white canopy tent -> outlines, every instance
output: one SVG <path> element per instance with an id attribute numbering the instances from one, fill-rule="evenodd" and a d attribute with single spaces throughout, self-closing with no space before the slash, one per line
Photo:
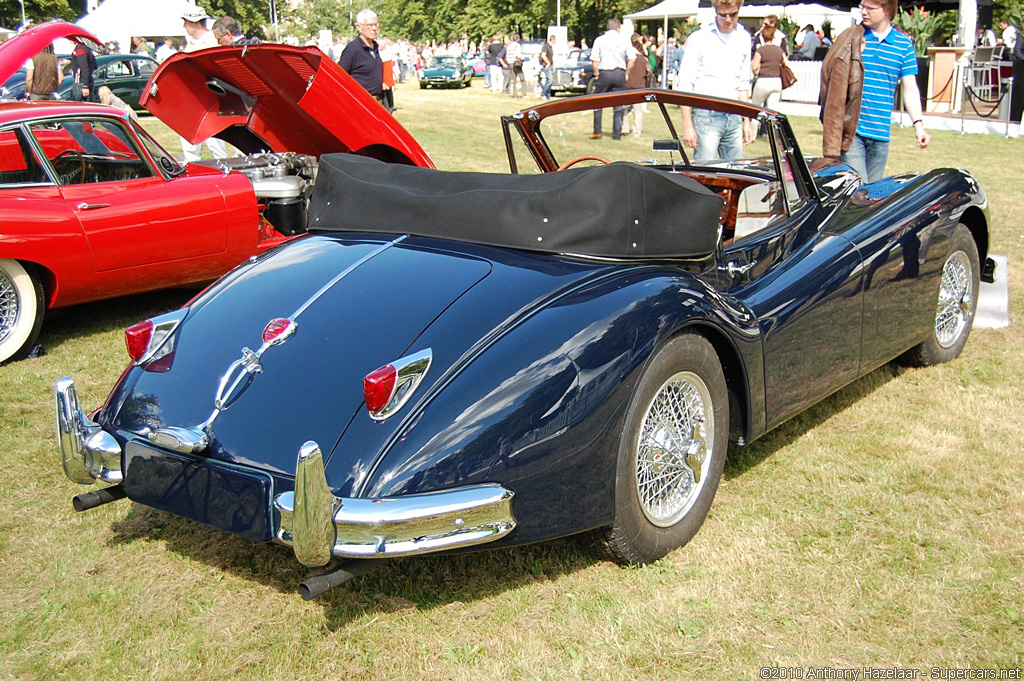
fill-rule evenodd
<path id="1" fill-rule="evenodd" d="M 183 10 L 189 5 L 188 0 L 105 0 L 96 10 L 80 19 L 77 24 L 93 33 L 104 43 L 116 40 L 122 52 L 129 52 L 131 48 L 130 36 L 139 36 L 153 38 L 172 36 L 176 37 L 185 35 L 182 17 Z"/>

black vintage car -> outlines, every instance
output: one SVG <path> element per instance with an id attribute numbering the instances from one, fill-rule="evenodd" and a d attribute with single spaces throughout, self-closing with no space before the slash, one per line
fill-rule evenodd
<path id="1" fill-rule="evenodd" d="M 893 359 L 926 365 L 955 359 L 969 337 L 981 278 L 990 278 L 986 195 L 966 171 L 946 168 L 866 184 L 845 164 L 806 160 L 785 116 L 742 103 L 651 89 L 554 101 L 503 118 L 510 174 L 450 173 L 346 155 L 322 156 L 310 211 L 310 234 L 242 265 L 181 309 L 128 329 L 129 365 L 100 409 L 86 417 L 69 377 L 56 384 L 57 429 L 65 472 L 75 482 L 113 485 L 75 498 L 80 510 L 123 497 L 259 541 L 284 543 L 307 566 L 346 561 L 301 588 L 308 598 L 383 559 L 476 547 L 522 544 L 597 529 L 617 559 L 632 564 L 655 560 L 692 539 L 707 515 L 721 477 L 729 440 L 742 447 L 824 397 Z M 755 158 L 690 160 L 674 127 L 679 105 L 716 110 L 763 124 L 769 136 L 752 147 Z M 591 110 L 648 104 L 640 138 L 590 140 Z"/>
<path id="2" fill-rule="evenodd" d="M 144 87 L 158 66 L 157 62 L 147 55 L 127 54 L 97 55 L 97 67 L 94 73 L 94 85 L 96 89 L 103 86 L 109 87 L 113 93 L 137 111 L 145 111 L 139 102 Z M 23 67 L 4 83 L 2 98 L 10 100 L 23 98 L 25 87 L 25 71 Z M 57 91 L 58 98 L 66 100 L 72 99 L 73 79 L 70 73 L 69 57 L 61 57 L 63 79 Z"/>
<path id="3" fill-rule="evenodd" d="M 552 94 L 575 94 L 592 93 L 596 84 L 590 59 L 591 49 L 577 49 L 570 51 L 564 64 L 555 68 L 551 88 Z"/>

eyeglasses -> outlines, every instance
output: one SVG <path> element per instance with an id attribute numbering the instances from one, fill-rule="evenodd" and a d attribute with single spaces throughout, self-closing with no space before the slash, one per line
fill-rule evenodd
<path id="1" fill-rule="evenodd" d="M 863 12 L 869 12 L 879 10 L 883 8 L 880 6 L 869 6 L 862 4 L 858 8 Z"/>
<path id="2" fill-rule="evenodd" d="M 361 26 L 368 28 L 378 28 L 379 23 L 375 22 L 373 23 L 368 23 L 358 24 Z"/>
<path id="3" fill-rule="evenodd" d="M 717 16 L 722 18 L 735 19 L 739 16 L 739 10 L 734 12 L 725 12 L 727 13 L 720 12 L 716 12 Z"/>

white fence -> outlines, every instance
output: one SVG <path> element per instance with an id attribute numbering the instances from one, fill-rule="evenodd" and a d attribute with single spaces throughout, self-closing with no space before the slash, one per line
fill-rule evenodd
<path id="1" fill-rule="evenodd" d="M 794 85 L 782 91 L 781 100 L 786 101 L 817 103 L 820 89 L 820 77 L 822 62 L 818 61 L 806 61 L 790 60 L 789 63 L 798 81 Z"/>

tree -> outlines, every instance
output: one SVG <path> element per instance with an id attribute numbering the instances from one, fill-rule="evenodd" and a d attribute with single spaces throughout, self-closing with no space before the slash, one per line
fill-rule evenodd
<path id="1" fill-rule="evenodd" d="M 26 0 L 24 5 L 26 20 L 32 23 L 39 23 L 53 19 L 61 19 L 72 22 L 78 19 L 81 12 L 81 2 L 75 2 L 74 7 L 66 0 Z M 20 25 L 22 15 L 21 4 L 16 0 L 0 0 L 0 27 L 13 28 Z"/>
<path id="2" fill-rule="evenodd" d="M 265 39 L 269 37 L 270 33 L 267 29 L 270 23 L 270 0 L 206 0 L 199 3 L 215 20 L 223 16 L 231 16 L 236 20 L 247 36 L 253 36 Z M 277 2 L 278 6 L 285 3 Z"/>

